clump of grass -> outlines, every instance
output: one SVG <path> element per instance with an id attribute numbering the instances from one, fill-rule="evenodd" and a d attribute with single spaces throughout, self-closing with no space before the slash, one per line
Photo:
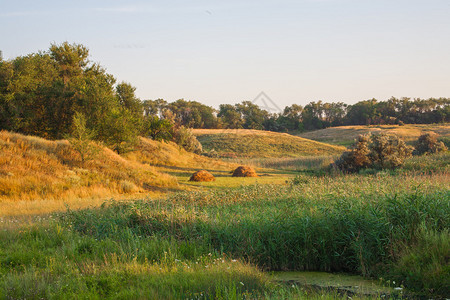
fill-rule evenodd
<path id="1" fill-rule="evenodd" d="M 417 234 L 415 243 L 406 248 L 392 270 L 392 277 L 399 282 L 403 282 L 407 286 L 412 287 L 424 296 L 431 294 L 442 295 L 450 295 L 450 268 L 448 262 L 450 255 L 450 235 L 448 227 L 441 231 L 430 230 L 425 227 L 421 227 Z"/>
<path id="2" fill-rule="evenodd" d="M 125 180 L 119 182 L 121 191 L 124 193 L 132 193 L 138 191 L 139 189 L 133 182 Z"/>

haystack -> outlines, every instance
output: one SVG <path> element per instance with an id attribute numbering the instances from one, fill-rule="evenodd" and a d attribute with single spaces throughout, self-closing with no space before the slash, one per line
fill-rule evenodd
<path id="1" fill-rule="evenodd" d="M 209 172 L 205 170 L 201 170 L 196 172 L 191 176 L 189 181 L 206 182 L 214 181 L 216 180 L 214 176 Z"/>
<path id="2" fill-rule="evenodd" d="M 239 166 L 239 167 L 235 169 L 232 175 L 232 177 L 258 177 L 254 169 L 248 166 Z"/>

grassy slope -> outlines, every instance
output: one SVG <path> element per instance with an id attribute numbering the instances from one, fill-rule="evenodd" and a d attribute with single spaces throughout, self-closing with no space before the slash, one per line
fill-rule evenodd
<path id="1" fill-rule="evenodd" d="M 404 139 L 408 142 L 411 142 L 417 139 L 422 133 L 432 131 L 443 137 L 450 137 L 450 124 L 423 124 L 408 124 L 403 126 L 393 125 L 362 126 L 349 126 L 333 127 L 299 134 L 301 137 L 322 142 L 340 145 L 348 145 L 352 144 L 357 136 L 361 134 L 375 133 L 384 132 L 396 134 Z"/>
<path id="2" fill-rule="evenodd" d="M 283 133 L 255 130 L 247 130 L 243 129 L 237 130 L 209 129 L 198 129 L 193 131 L 205 150 L 210 151 L 214 149 L 221 157 L 274 158 L 307 156 L 330 155 L 341 154 L 344 148 L 313 141 Z"/>
<path id="3" fill-rule="evenodd" d="M 177 178 L 179 171 L 186 177 L 194 171 L 203 168 L 220 172 L 229 172 L 235 165 L 189 153 L 172 143 L 158 142 L 142 138 L 136 151 L 121 156 L 107 148 L 98 145 L 99 152 L 93 160 L 81 162 L 79 155 L 70 145 L 67 141 L 49 141 L 41 138 L 2 131 L 0 137 L 0 215 L 35 214 L 64 209 L 66 203 L 73 208 L 101 204 L 105 198 L 114 197 L 129 197 L 136 194 L 145 195 L 155 195 L 173 188 L 180 189 Z M 39 201 L 35 200 L 45 200 L 45 205 Z"/>

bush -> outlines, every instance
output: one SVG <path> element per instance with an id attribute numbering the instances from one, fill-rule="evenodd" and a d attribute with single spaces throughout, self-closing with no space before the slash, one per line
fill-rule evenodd
<path id="1" fill-rule="evenodd" d="M 202 146 L 190 129 L 183 126 L 181 126 L 175 131 L 174 136 L 174 140 L 179 146 L 183 147 L 186 151 L 193 152 L 197 154 L 201 154 L 202 152 Z"/>
<path id="2" fill-rule="evenodd" d="M 370 140 L 370 135 L 360 135 L 356 140 L 355 145 L 351 146 L 350 151 L 345 151 L 342 155 L 335 163 L 335 164 L 339 169 L 344 170 L 348 172 L 356 172 L 361 169 L 366 168 L 370 166 L 371 162 L 368 156 L 370 152 L 368 145 Z"/>
<path id="3" fill-rule="evenodd" d="M 381 169 L 394 169 L 402 165 L 406 158 L 410 157 L 412 151 L 411 147 L 407 146 L 403 140 L 394 135 L 388 135 L 383 133 L 378 135 L 362 135 L 358 137 L 354 145 L 350 149 L 349 151 L 344 152 L 340 158 L 335 162 L 335 166 L 341 170 L 347 172 L 357 172 L 362 169 L 368 168 Z"/>
<path id="4" fill-rule="evenodd" d="M 394 169 L 402 165 L 403 165 L 405 159 L 411 156 L 412 148 L 406 145 L 406 144 L 402 139 L 394 135 L 381 134 L 377 135 L 371 135 L 371 143 L 369 146 L 370 150 L 369 157 L 371 161 L 371 166 L 377 169 L 387 169 L 385 168 Z"/>
<path id="5" fill-rule="evenodd" d="M 436 134 L 432 133 L 425 133 L 427 134 L 422 134 L 418 139 L 415 144 L 415 149 L 414 154 L 417 155 L 424 155 L 429 154 L 436 153 L 448 150 L 446 146 L 442 141 L 438 141 L 437 136 Z"/>

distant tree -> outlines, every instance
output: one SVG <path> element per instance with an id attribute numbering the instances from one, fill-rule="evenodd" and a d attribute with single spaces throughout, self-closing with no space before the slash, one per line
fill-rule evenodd
<path id="1" fill-rule="evenodd" d="M 128 152 L 133 150 L 138 141 L 138 135 L 141 129 L 133 123 L 134 118 L 133 114 L 129 111 L 125 109 L 116 109 L 109 114 L 102 127 L 102 131 L 104 136 L 103 141 L 110 147 L 115 151 L 120 154 Z"/>
<path id="2" fill-rule="evenodd" d="M 348 124 L 353 125 L 368 125 L 373 124 L 375 119 L 378 117 L 377 108 L 377 99 L 370 99 L 372 100 L 360 101 L 353 105 L 349 106 L 347 115 L 346 119 Z"/>
<path id="3" fill-rule="evenodd" d="M 286 131 L 301 130 L 303 129 L 302 116 L 303 107 L 299 105 L 295 104 L 291 105 L 293 106 L 286 106 L 284 109 L 282 115 L 281 113 L 277 119 L 278 126 L 282 128 L 282 131 Z"/>
<path id="4" fill-rule="evenodd" d="M 259 106 L 249 101 L 244 101 L 241 103 L 236 105 L 236 109 L 240 114 L 242 118 L 244 123 L 242 128 L 249 129 L 258 129 L 260 130 L 264 128 L 264 121 L 269 118 L 269 112 L 260 108 Z"/>
<path id="5" fill-rule="evenodd" d="M 235 106 L 228 104 L 220 104 L 219 109 L 218 116 L 223 124 L 224 129 L 225 128 L 232 129 L 236 129 L 243 128 L 244 122 L 242 118 L 240 113 Z"/>

